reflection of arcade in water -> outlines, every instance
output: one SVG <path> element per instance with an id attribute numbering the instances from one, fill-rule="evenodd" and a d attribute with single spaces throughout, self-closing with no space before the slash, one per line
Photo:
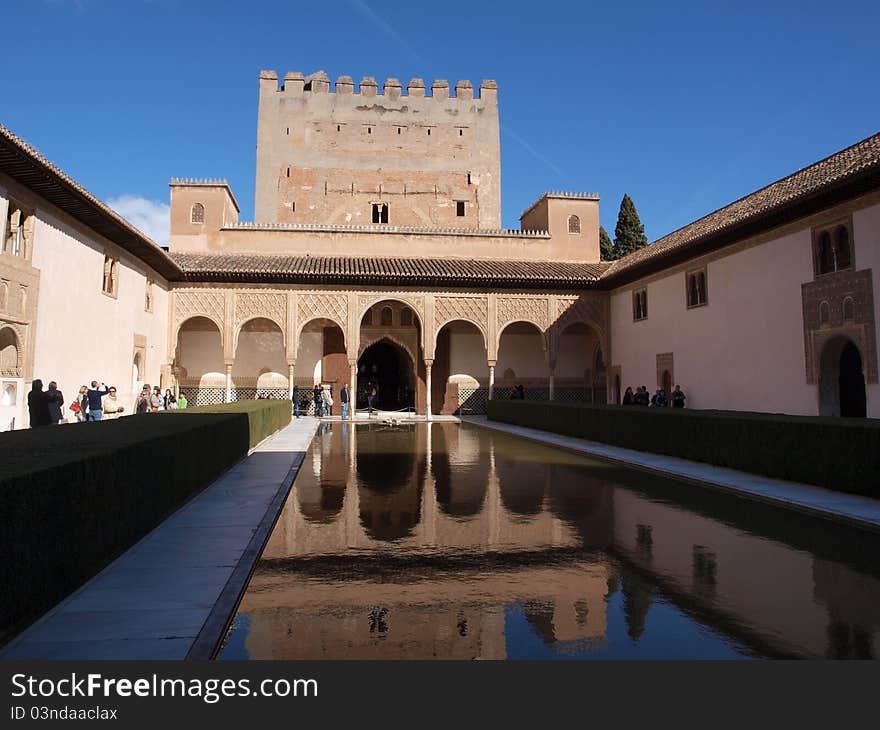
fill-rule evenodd
<path id="1" fill-rule="evenodd" d="M 691 486 L 637 473 L 476 427 L 438 423 L 391 427 L 325 423 L 313 443 L 242 602 L 223 657 L 284 658 L 413 658 L 417 657 L 486 658 L 575 655 L 650 657 L 723 657 L 747 654 L 794 657 L 877 656 L 880 585 L 875 570 L 859 562 L 858 554 L 876 554 L 876 539 L 765 508 L 698 491 Z"/>

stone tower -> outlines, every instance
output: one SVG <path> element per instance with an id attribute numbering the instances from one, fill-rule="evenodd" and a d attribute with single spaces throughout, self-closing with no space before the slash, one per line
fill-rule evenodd
<path id="1" fill-rule="evenodd" d="M 428 96 L 422 79 L 410 79 L 405 91 L 398 79 L 387 79 L 381 90 L 373 78 L 363 77 L 357 90 L 350 76 L 340 76 L 331 92 L 329 77 L 322 71 L 306 76 L 289 71 L 280 86 L 275 71 L 260 73 L 256 178 L 255 221 L 345 226 L 376 225 L 497 229 L 501 226 L 499 121 L 496 82 L 483 80 L 477 96 L 469 81 L 458 81 L 451 96 L 447 81 L 434 81 Z"/>

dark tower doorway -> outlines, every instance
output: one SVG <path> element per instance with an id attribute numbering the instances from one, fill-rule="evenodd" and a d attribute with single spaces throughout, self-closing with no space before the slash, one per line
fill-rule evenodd
<path id="1" fill-rule="evenodd" d="M 853 342 L 848 341 L 840 354 L 839 377 L 841 417 L 866 417 L 866 400 L 865 381 L 862 366 L 862 360 L 858 349 Z"/>
<path id="2" fill-rule="evenodd" d="M 357 397 L 357 408 L 366 408 L 368 404 L 366 394 L 367 386 L 372 383 L 379 391 L 372 407 L 384 410 L 403 410 L 414 406 L 415 396 L 415 381 L 412 364 L 409 357 L 403 349 L 387 340 L 380 340 L 365 349 L 358 362 Z"/>

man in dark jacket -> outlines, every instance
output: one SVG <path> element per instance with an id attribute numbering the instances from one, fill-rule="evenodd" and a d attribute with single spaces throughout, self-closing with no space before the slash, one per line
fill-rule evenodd
<path id="1" fill-rule="evenodd" d="M 37 379 L 32 382 L 32 389 L 28 394 L 28 404 L 30 423 L 31 427 L 50 425 L 50 419 L 47 395 L 43 390 L 43 385 L 41 380 Z"/>
<path id="2" fill-rule="evenodd" d="M 347 420 L 348 411 L 349 403 L 349 394 L 348 389 L 346 384 L 343 384 L 340 391 L 341 413 L 341 420 Z"/>
<path id="3" fill-rule="evenodd" d="M 87 390 L 88 416 L 88 421 L 98 421 L 102 420 L 103 414 L 102 398 L 106 395 L 108 391 L 107 386 L 101 383 L 99 389 L 97 381 L 93 380 L 91 383 L 91 388 Z"/>

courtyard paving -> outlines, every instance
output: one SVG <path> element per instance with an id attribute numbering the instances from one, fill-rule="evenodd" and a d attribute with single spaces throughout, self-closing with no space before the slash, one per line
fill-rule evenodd
<path id="1" fill-rule="evenodd" d="M 306 450 L 320 424 L 316 418 L 300 418 L 263 442 L 249 455 L 0 651 L 0 659 L 207 659 L 223 632 L 289 491 Z"/>
<path id="2" fill-rule="evenodd" d="M 461 421 L 524 437 L 535 441 L 639 469 L 692 482 L 749 498 L 880 532 L 880 500 L 838 492 L 811 485 L 781 480 L 673 457 L 649 453 L 489 420 L 484 416 L 462 417 Z"/>

